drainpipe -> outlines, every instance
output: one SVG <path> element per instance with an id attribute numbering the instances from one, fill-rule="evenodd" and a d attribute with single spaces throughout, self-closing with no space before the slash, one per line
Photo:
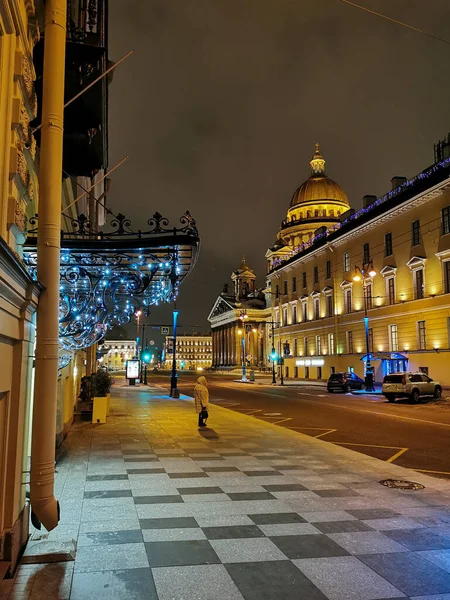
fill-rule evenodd
<path id="1" fill-rule="evenodd" d="M 59 504 L 54 495 L 55 447 L 57 402 L 59 311 L 60 253 L 63 129 L 66 29 L 66 0 L 47 0 L 45 4 L 45 22 L 42 123 L 39 188 L 39 215 L 37 261 L 37 279 L 45 288 L 40 297 L 37 314 L 35 370 L 35 386 L 32 431 L 30 493 L 33 526 L 40 528 L 41 522 L 49 532 L 59 524 Z"/>

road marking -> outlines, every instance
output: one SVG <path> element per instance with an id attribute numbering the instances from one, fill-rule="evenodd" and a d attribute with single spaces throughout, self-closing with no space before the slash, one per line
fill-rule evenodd
<path id="1" fill-rule="evenodd" d="M 450 427 L 450 423 L 444 423 L 410 417 L 394 414 L 383 413 L 378 411 L 371 411 L 358 408 L 349 407 L 330 403 L 321 403 L 322 406 L 327 406 L 344 410 L 348 410 L 356 412 L 361 412 L 370 414 L 374 414 L 389 418 L 396 418 L 406 420 L 415 421 L 421 423 L 436 425 L 446 427 Z M 310 403 L 315 403 L 315 401 L 311 400 L 304 400 Z M 303 395 L 308 395 L 306 394 L 300 394 Z"/>
<path id="2" fill-rule="evenodd" d="M 403 448 L 381 445 L 377 445 L 361 443 L 339 442 L 332 441 L 334 442 L 330 442 L 337 445 L 349 446 L 362 447 L 374 448 L 391 449 L 395 449 L 399 451 L 385 461 L 391 463 L 400 456 L 406 452 L 410 448 Z"/>
<path id="3" fill-rule="evenodd" d="M 320 438 L 324 436 L 334 432 L 338 430 L 336 429 L 331 429 L 327 431 L 326 431 L 323 433 L 319 434 L 313 437 L 317 438 Z M 331 443 L 333 443 L 332 441 Z"/>
<path id="4" fill-rule="evenodd" d="M 322 397 L 329 397 L 327 395 L 317 394 L 317 398 L 318 397 L 324 398 Z"/>
<path id="5" fill-rule="evenodd" d="M 262 409 L 240 409 L 239 412 L 249 415 L 251 415 L 258 412 L 262 412 Z"/>
<path id="6" fill-rule="evenodd" d="M 411 467 L 413 470 L 424 473 L 439 474 L 446 475 L 450 475 L 450 472 L 446 472 L 433 470 L 429 470 L 419 469 Z"/>
<path id="7" fill-rule="evenodd" d="M 278 425 L 279 424 L 293 419 L 291 418 L 284 418 L 286 419 L 282 419 L 278 421 L 273 422 L 274 425 Z"/>
<path id="8" fill-rule="evenodd" d="M 308 396 L 312 395 L 311 394 L 303 392 L 297 392 L 298 395 Z"/>
<path id="9" fill-rule="evenodd" d="M 273 413 L 263 413 L 264 416 L 280 416 L 283 414 L 279 412 L 275 412 Z"/>
<path id="10" fill-rule="evenodd" d="M 402 448 L 394 455 L 388 459 L 387 460 L 386 462 L 391 463 L 398 458 L 408 450 L 408 448 Z"/>

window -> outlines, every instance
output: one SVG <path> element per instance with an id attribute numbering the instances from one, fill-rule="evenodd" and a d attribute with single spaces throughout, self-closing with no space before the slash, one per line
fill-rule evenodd
<path id="1" fill-rule="evenodd" d="M 314 319 L 318 320 L 320 317 L 320 303 L 319 298 L 314 298 L 313 304 L 314 302 Z"/>
<path id="2" fill-rule="evenodd" d="M 307 321 L 307 303 L 305 300 L 302 305 L 302 310 L 303 314 L 302 315 L 302 319 L 303 321 Z"/>
<path id="3" fill-rule="evenodd" d="M 309 346 L 308 339 L 306 336 L 304 339 L 304 356 L 308 356 L 309 354 L 308 349 L 309 351 Z"/>
<path id="4" fill-rule="evenodd" d="M 288 378 L 289 378 L 289 368 L 287 365 L 285 368 L 285 377 Z"/>
<path id="5" fill-rule="evenodd" d="M 297 380 L 298 376 L 298 368 L 296 365 L 294 368 L 294 376 Z"/>
<path id="6" fill-rule="evenodd" d="M 368 310 L 372 309 L 373 307 L 373 302 L 372 297 L 373 299 L 372 283 L 367 283 L 365 287 L 366 299 L 366 305 Z"/>
<path id="7" fill-rule="evenodd" d="M 292 307 L 292 323 L 295 324 L 297 323 L 297 307 L 298 306 L 294 305 Z"/>
<path id="8" fill-rule="evenodd" d="M 317 284 L 319 280 L 318 272 L 318 268 L 316 265 L 314 268 L 314 284 Z"/>
<path id="9" fill-rule="evenodd" d="M 442 235 L 445 235 L 450 233 L 450 206 L 448 206 L 442 209 Z"/>
<path id="10" fill-rule="evenodd" d="M 307 276 L 306 272 L 303 272 L 302 275 L 302 287 L 305 288 L 307 287 Z"/>
<path id="11" fill-rule="evenodd" d="M 328 352 L 330 355 L 334 355 L 335 352 L 334 347 L 334 333 L 329 333 L 328 336 Z"/>
<path id="12" fill-rule="evenodd" d="M 344 265 L 344 269 L 343 267 L 344 272 L 349 272 L 350 270 L 350 253 L 349 251 L 345 251 L 344 254 L 344 259 L 343 261 Z"/>
<path id="13" fill-rule="evenodd" d="M 326 263 L 326 279 L 331 279 L 331 262 L 329 259 Z"/>
<path id="14" fill-rule="evenodd" d="M 333 315 L 333 298 L 331 294 L 330 294 L 326 296 L 327 308 L 327 315 L 328 317 L 332 317 Z"/>
<path id="15" fill-rule="evenodd" d="M 450 293 L 450 260 L 443 262 L 444 274 L 444 279 L 445 293 Z"/>
<path id="16" fill-rule="evenodd" d="M 417 323 L 418 345 L 418 349 L 421 350 L 425 350 L 426 348 L 426 322 L 424 321 L 418 321 Z"/>
<path id="17" fill-rule="evenodd" d="M 298 340 L 296 339 L 294 339 L 294 356 L 298 356 Z"/>
<path id="18" fill-rule="evenodd" d="M 305 367 L 305 379 L 309 379 L 309 367 Z"/>
<path id="19" fill-rule="evenodd" d="M 366 266 L 369 262 L 370 264 L 370 248 L 369 243 L 365 243 L 363 247 L 363 262 Z"/>
<path id="20" fill-rule="evenodd" d="M 283 283 L 283 291 L 284 295 L 287 295 L 288 293 L 288 283 L 286 279 Z"/>
<path id="21" fill-rule="evenodd" d="M 322 379 L 322 367 L 317 367 L 317 379 Z"/>
<path id="22" fill-rule="evenodd" d="M 280 285 L 276 284 L 275 293 L 276 298 L 280 297 L 279 296 L 279 286 Z"/>
<path id="23" fill-rule="evenodd" d="M 316 355 L 319 356 L 320 356 L 322 352 L 321 343 L 321 337 L 322 336 L 318 335 L 316 337 Z"/>
<path id="24" fill-rule="evenodd" d="M 347 289 L 345 292 L 345 306 L 347 314 L 351 313 L 352 311 L 352 291 L 351 289 Z"/>
<path id="25" fill-rule="evenodd" d="M 390 351 L 393 352 L 397 352 L 398 350 L 398 332 L 397 325 L 389 325 L 389 343 Z"/>
<path id="26" fill-rule="evenodd" d="M 347 331 L 347 346 L 348 354 L 353 354 L 353 332 L 351 331 Z"/>
<path id="27" fill-rule="evenodd" d="M 421 221 L 417 220 L 413 222 L 412 223 L 412 246 L 416 246 L 420 244 L 421 240 L 420 229 L 420 222 Z"/>
<path id="28" fill-rule="evenodd" d="M 373 330 L 374 329 L 370 328 L 368 330 L 368 348 L 369 352 L 373 352 Z"/>
<path id="29" fill-rule="evenodd" d="M 429 372 L 429 368 L 427 367 L 419 367 L 418 370 L 428 376 Z"/>
<path id="30" fill-rule="evenodd" d="M 296 279 L 295 275 L 292 279 L 292 292 L 295 293 L 296 291 Z"/>
<path id="31" fill-rule="evenodd" d="M 288 311 L 286 306 L 283 310 L 282 315 L 283 315 L 282 319 L 283 319 L 282 325 L 284 326 L 288 325 Z"/>
<path id="32" fill-rule="evenodd" d="M 385 257 L 388 257 L 392 255 L 392 233 L 389 233 L 385 234 Z"/>
<path id="33" fill-rule="evenodd" d="M 421 269 L 417 269 L 413 272 L 414 286 L 414 299 L 420 299 L 424 298 L 424 273 L 423 268 L 419 268 Z"/>
<path id="34" fill-rule="evenodd" d="M 387 294 L 388 303 L 391 305 L 395 304 L 395 277 L 391 277 L 386 280 Z"/>

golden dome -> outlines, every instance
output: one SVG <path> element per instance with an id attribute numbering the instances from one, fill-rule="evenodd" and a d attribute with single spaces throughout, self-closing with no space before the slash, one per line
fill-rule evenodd
<path id="1" fill-rule="evenodd" d="M 308 180 L 301 184 L 294 193 L 291 200 L 290 207 L 307 202 L 334 201 L 342 202 L 349 206 L 347 194 L 344 191 L 337 183 L 326 176 L 325 171 L 325 161 L 319 151 L 319 145 L 317 142 L 315 153 L 310 163 L 312 173 Z"/>

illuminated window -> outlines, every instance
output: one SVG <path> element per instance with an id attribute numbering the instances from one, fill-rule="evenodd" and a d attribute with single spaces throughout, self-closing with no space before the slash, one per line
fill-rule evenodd
<path id="1" fill-rule="evenodd" d="M 309 348 L 309 344 L 308 339 L 306 336 L 304 339 L 304 355 L 307 356 L 308 356 L 309 352 L 308 353 Z"/>
<path id="2" fill-rule="evenodd" d="M 321 355 L 322 351 L 321 344 L 321 337 L 322 336 L 318 335 L 316 337 L 316 355 Z"/>
<path id="3" fill-rule="evenodd" d="M 328 352 L 330 355 L 334 355 L 335 351 L 334 342 L 334 333 L 329 333 L 328 336 Z"/>
<path id="4" fill-rule="evenodd" d="M 351 289 L 347 289 L 345 292 L 345 309 L 347 314 L 348 314 L 352 312 L 352 291 Z"/>
<path id="5" fill-rule="evenodd" d="M 413 271 L 414 291 L 414 299 L 420 299 L 424 298 L 424 271 L 422 267 Z"/>
<path id="6" fill-rule="evenodd" d="M 395 279 L 394 277 L 390 277 L 386 279 L 387 297 L 388 303 L 391 305 L 395 304 Z"/>

